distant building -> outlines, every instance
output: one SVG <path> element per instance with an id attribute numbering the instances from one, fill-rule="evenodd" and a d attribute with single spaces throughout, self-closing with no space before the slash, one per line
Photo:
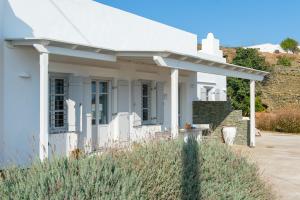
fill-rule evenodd
<path id="1" fill-rule="evenodd" d="M 262 44 L 250 46 L 244 47 L 247 48 L 252 48 L 256 49 L 261 52 L 274 53 L 285 53 L 285 51 L 281 48 L 279 44 L 278 44 L 264 43 L 266 44 Z"/>
<path id="2" fill-rule="evenodd" d="M 286 51 L 281 48 L 279 44 L 278 44 L 264 43 L 266 44 L 262 44 L 250 46 L 244 47 L 245 48 L 251 48 L 256 49 L 261 52 L 272 53 L 286 53 Z M 290 53 L 292 52 L 287 52 Z M 299 47 L 300 49 L 300 46 Z"/>

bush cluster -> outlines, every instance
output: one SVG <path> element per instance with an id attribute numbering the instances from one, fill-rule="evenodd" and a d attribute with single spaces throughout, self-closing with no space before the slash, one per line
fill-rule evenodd
<path id="1" fill-rule="evenodd" d="M 286 56 L 280 56 L 277 61 L 277 65 L 287 66 L 291 66 L 292 65 L 292 61 L 291 58 L 290 58 Z"/>
<path id="2" fill-rule="evenodd" d="M 274 111 L 270 113 L 260 113 L 257 117 L 257 128 L 264 130 L 270 131 L 274 131 L 290 133 L 300 133 L 300 107 L 298 106 L 294 106 L 290 105 L 283 108 Z"/>
<path id="3" fill-rule="evenodd" d="M 249 116 L 250 110 L 250 89 L 249 84 L 250 86 L 249 80 L 242 79 L 236 78 L 227 78 L 227 93 L 232 103 L 232 107 L 236 110 L 242 110 L 244 116 Z M 265 70 L 269 72 L 270 68 L 264 57 L 260 55 L 257 49 L 253 49 L 249 48 L 246 49 L 242 48 L 238 48 L 236 51 L 236 57 L 233 59 L 232 64 L 238 65 L 259 70 Z M 260 99 L 261 94 L 257 92 L 256 97 L 256 111 L 261 111 L 265 110 L 265 106 L 262 103 Z"/>
<path id="4" fill-rule="evenodd" d="M 99 156 L 87 157 L 82 157 L 78 159 L 57 159 L 50 162 L 36 163 L 28 169 L 12 168 L 5 170 L 0 179 L 0 193 L 1 199 L 273 199 L 270 191 L 260 179 L 256 166 L 247 162 L 244 158 L 237 155 L 224 145 L 210 142 L 199 144 L 191 139 L 187 144 L 180 141 L 156 142 L 134 147 L 129 151 L 116 152 L 112 151 Z"/>

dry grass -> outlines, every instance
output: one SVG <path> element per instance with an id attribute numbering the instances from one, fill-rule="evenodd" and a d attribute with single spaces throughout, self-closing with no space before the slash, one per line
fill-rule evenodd
<path id="1" fill-rule="evenodd" d="M 274 111 L 269 113 L 267 112 L 261 113 L 257 113 L 257 128 L 268 131 L 274 131 L 290 133 L 300 133 L 300 106 L 298 105 L 289 105 L 285 107 Z"/>

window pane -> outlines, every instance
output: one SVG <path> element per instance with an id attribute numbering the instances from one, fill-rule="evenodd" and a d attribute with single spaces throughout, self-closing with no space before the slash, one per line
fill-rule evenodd
<path id="1" fill-rule="evenodd" d="M 64 112 L 55 112 L 55 127 L 64 127 Z"/>
<path id="2" fill-rule="evenodd" d="M 142 92 L 143 96 L 148 96 L 148 85 L 147 84 L 143 84 L 142 87 Z"/>
<path id="3" fill-rule="evenodd" d="M 55 96 L 55 110 L 64 110 L 64 96 Z"/>
<path id="4" fill-rule="evenodd" d="M 109 92 L 108 91 L 108 83 L 106 82 L 99 82 L 99 92 L 100 94 L 105 93 Z"/>
<path id="5" fill-rule="evenodd" d="M 91 85 L 92 93 L 96 93 L 96 82 L 94 81 L 92 81 Z"/>
<path id="6" fill-rule="evenodd" d="M 64 94 L 64 79 L 55 79 L 55 94 Z"/>
<path id="7" fill-rule="evenodd" d="M 107 124 L 108 122 L 108 95 L 106 94 L 100 94 L 99 97 L 99 124 Z"/>
<path id="8" fill-rule="evenodd" d="M 149 114 L 147 109 L 143 109 L 143 121 L 147 121 L 149 117 Z"/>
<path id="9" fill-rule="evenodd" d="M 142 106 L 144 108 L 148 108 L 148 97 L 143 97 L 143 101 Z"/>
<path id="10" fill-rule="evenodd" d="M 91 98 L 92 103 L 91 101 L 92 105 L 92 124 L 95 125 L 96 123 L 96 94 L 92 94 L 92 100 Z"/>

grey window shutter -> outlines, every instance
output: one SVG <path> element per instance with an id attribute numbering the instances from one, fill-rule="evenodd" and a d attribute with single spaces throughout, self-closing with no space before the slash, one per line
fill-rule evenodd
<path id="1" fill-rule="evenodd" d="M 220 101 L 220 89 L 216 89 L 215 92 L 215 101 Z"/>
<path id="2" fill-rule="evenodd" d="M 151 113 L 150 111 L 151 115 L 151 122 L 152 124 L 156 124 L 157 122 L 157 108 L 156 103 L 157 105 L 157 85 L 156 81 L 152 81 L 151 84 Z"/>
<path id="3" fill-rule="evenodd" d="M 162 82 L 157 82 L 156 87 L 156 109 L 157 123 L 159 124 L 163 124 L 164 122 L 164 83 Z"/>
<path id="4" fill-rule="evenodd" d="M 133 126 L 141 126 L 142 124 L 142 93 L 141 81 L 139 80 L 136 80 L 132 81 L 132 103 L 133 121 Z"/>
<path id="5" fill-rule="evenodd" d="M 201 99 L 202 101 L 206 101 L 207 99 L 207 89 L 203 87 L 201 89 Z"/>
<path id="6" fill-rule="evenodd" d="M 118 91 L 118 104 L 117 108 L 118 112 L 129 112 L 129 81 L 127 80 L 118 80 L 117 93 Z"/>

